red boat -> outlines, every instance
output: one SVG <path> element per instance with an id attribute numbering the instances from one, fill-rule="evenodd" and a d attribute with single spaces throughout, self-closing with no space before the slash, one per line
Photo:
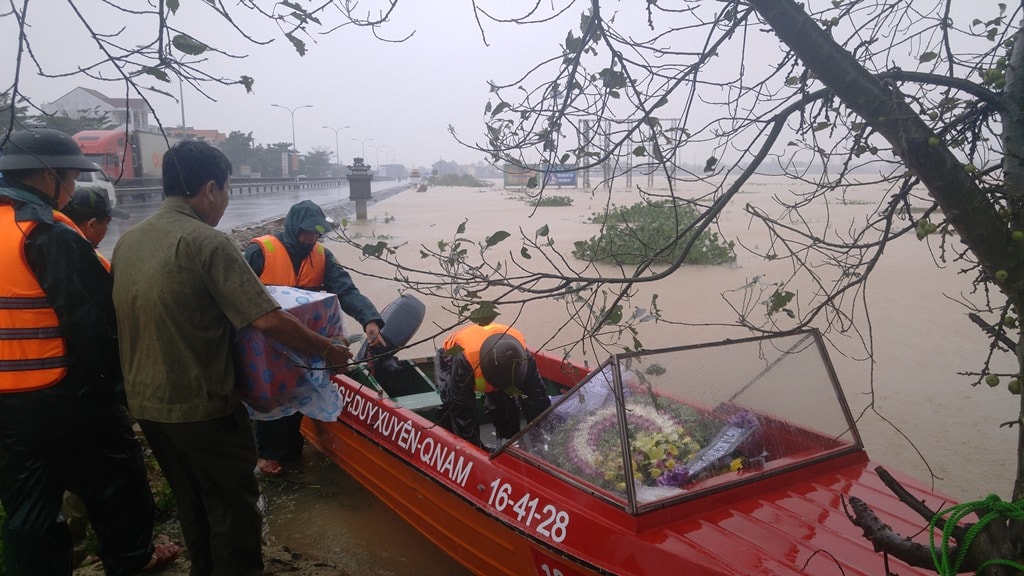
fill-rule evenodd
<path id="1" fill-rule="evenodd" d="M 539 351 L 535 353 L 542 374 L 553 390 L 563 391 L 551 408 L 492 454 L 472 445 L 437 425 L 442 402 L 429 376 L 433 364 L 394 360 L 335 377 L 346 405 L 337 422 L 304 421 L 306 438 L 442 549 L 476 574 L 559 576 L 684 574 L 688 575 L 811 574 L 838 575 L 935 574 L 877 554 L 844 512 L 844 500 L 856 495 L 874 509 L 883 522 L 902 534 L 919 534 L 922 521 L 882 483 L 866 453 L 818 331 L 737 340 L 615 355 L 592 372 Z M 896 479 L 933 510 L 951 502 L 898 473 Z M 927 530 L 916 541 L 927 544 Z"/>

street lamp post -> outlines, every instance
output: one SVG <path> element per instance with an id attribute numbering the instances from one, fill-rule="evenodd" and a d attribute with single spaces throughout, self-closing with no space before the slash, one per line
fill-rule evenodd
<path id="1" fill-rule="evenodd" d="M 341 161 L 338 142 L 338 133 L 343 130 L 351 127 L 347 125 L 346 126 L 337 128 L 324 125 L 323 128 L 328 129 L 333 131 L 335 135 L 336 149 L 336 167 L 340 170 Z"/>
<path id="2" fill-rule="evenodd" d="M 352 138 L 353 141 L 357 141 L 361 143 L 361 157 L 365 159 L 365 143 L 373 140 L 373 138 L 363 139 Z"/>
<path id="3" fill-rule="evenodd" d="M 300 109 L 305 108 L 312 108 L 314 105 L 303 105 L 293 108 L 288 107 L 276 104 L 272 104 L 270 106 L 284 109 L 290 112 L 291 118 L 292 142 L 292 148 L 294 152 L 297 152 L 295 137 L 295 125 L 294 120 L 295 112 Z"/>
<path id="4" fill-rule="evenodd" d="M 371 148 L 374 148 L 376 152 L 376 169 L 375 173 L 379 174 L 381 169 L 380 160 L 380 153 L 381 149 L 387 149 L 387 145 L 371 145 Z M 386 160 L 386 154 L 385 157 Z"/>

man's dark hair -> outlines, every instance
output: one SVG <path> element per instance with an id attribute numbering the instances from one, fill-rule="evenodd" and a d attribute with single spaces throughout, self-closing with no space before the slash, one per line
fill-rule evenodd
<path id="1" fill-rule="evenodd" d="M 220 150 L 204 142 L 192 140 L 187 140 L 174 145 L 164 153 L 162 171 L 163 188 L 165 196 L 177 196 L 194 197 L 208 181 L 214 181 L 218 187 L 223 188 L 232 172 L 231 162 Z"/>

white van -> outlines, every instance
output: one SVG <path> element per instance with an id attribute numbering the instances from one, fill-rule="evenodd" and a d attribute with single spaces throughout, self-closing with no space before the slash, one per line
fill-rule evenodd
<path id="1" fill-rule="evenodd" d="M 117 200 L 115 188 L 113 184 L 101 169 L 96 171 L 81 171 L 76 181 L 76 190 L 81 188 L 90 187 L 99 188 L 103 190 L 107 196 L 110 207 L 116 206 Z"/>

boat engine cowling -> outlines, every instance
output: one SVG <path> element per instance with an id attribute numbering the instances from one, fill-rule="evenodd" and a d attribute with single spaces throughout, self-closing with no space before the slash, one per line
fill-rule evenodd
<path id="1" fill-rule="evenodd" d="M 381 316 L 385 324 L 380 333 L 386 344 L 370 346 L 364 341 L 355 358 L 356 362 L 369 362 L 374 370 L 382 370 L 386 371 L 398 369 L 398 363 L 393 353 L 405 346 L 413 337 L 421 325 L 425 315 L 425 305 L 413 295 L 403 294 L 391 302 L 382 310 Z"/>

